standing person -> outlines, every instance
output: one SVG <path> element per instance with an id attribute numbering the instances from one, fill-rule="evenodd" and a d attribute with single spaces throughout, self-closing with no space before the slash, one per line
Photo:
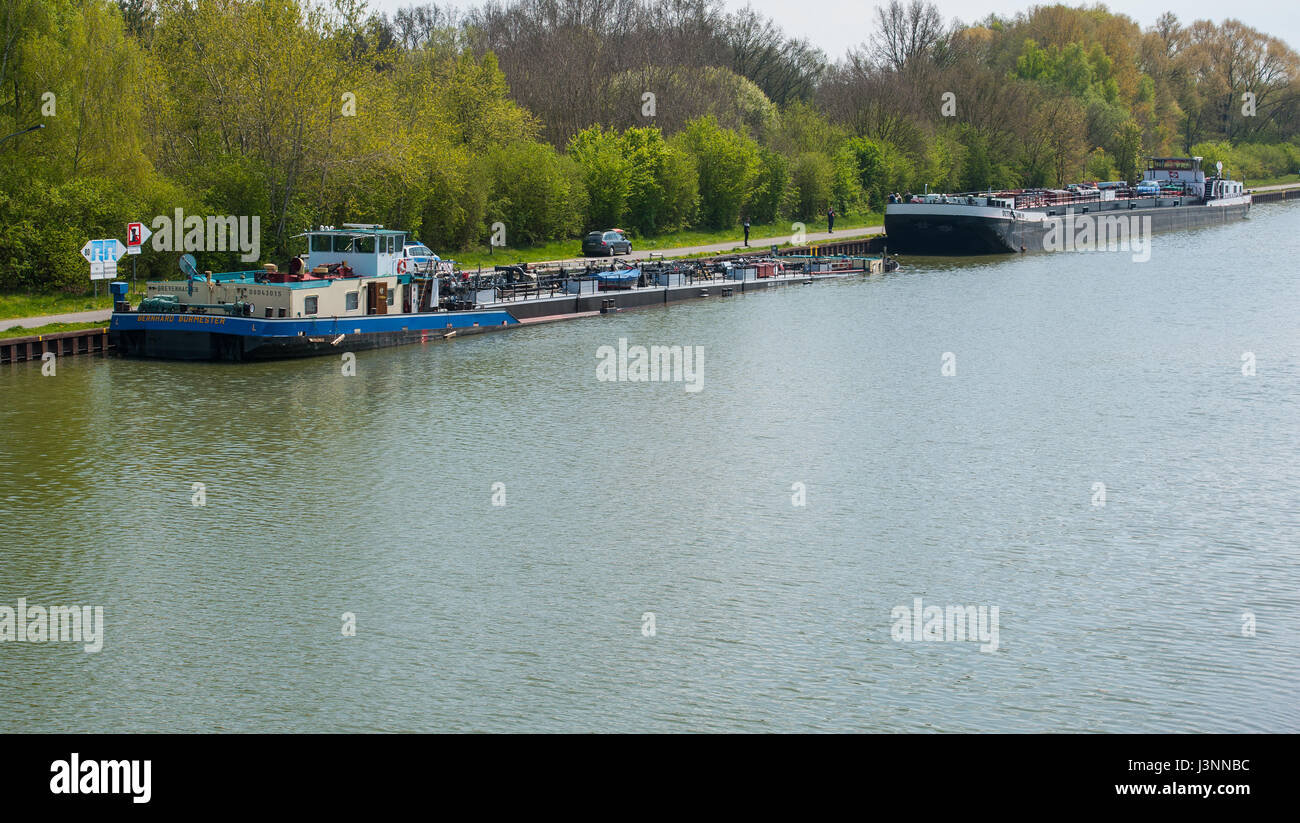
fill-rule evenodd
<path id="1" fill-rule="evenodd" d="M 749 219 L 746 216 L 743 220 L 744 240 L 744 246 L 749 247 L 750 223 Z"/>
<path id="2" fill-rule="evenodd" d="M 833 234 L 833 228 L 835 216 L 835 211 L 832 206 L 832 208 L 828 209 L 827 217 L 828 219 L 828 232 Z"/>

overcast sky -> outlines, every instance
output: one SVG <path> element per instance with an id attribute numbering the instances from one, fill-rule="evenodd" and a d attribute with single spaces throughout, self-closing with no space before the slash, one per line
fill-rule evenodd
<path id="1" fill-rule="evenodd" d="M 726 5 L 733 9 L 748 5 L 777 20 L 788 33 L 810 39 L 834 58 L 867 39 L 877 2 L 872 0 L 725 0 Z M 1126 14 L 1147 29 L 1163 11 L 1173 10 L 1183 22 L 1206 18 L 1222 22 L 1225 8 L 1230 9 L 1230 15 L 1255 28 L 1282 38 L 1293 48 L 1300 48 L 1300 3 L 1295 0 L 1234 0 L 1230 4 L 1217 0 L 1112 0 L 1104 4 L 1113 11 Z M 946 18 L 958 18 L 968 23 L 992 13 L 1009 16 L 1033 6 L 1050 4 L 1016 0 L 936 0 Z M 389 13 L 401 7 L 423 4 L 429 0 L 369 0 L 371 7 Z M 469 0 L 441 0 L 441 4 L 464 8 L 477 4 Z M 1075 1 L 1065 4 L 1075 6 L 1092 4 Z"/>

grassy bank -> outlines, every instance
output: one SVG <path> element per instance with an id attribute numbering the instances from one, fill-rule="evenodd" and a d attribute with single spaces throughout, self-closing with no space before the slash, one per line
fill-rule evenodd
<path id="1" fill-rule="evenodd" d="M 98 298 L 87 295 L 45 294 L 0 294 L 0 319 L 18 318 L 106 309 L 112 308 L 111 297 L 106 293 L 101 293 Z"/>
<path id="2" fill-rule="evenodd" d="M 26 294 L 16 293 L 0 294 L 0 320 L 14 318 L 37 317 L 48 315 L 112 309 L 112 300 L 106 285 L 102 285 L 98 297 L 89 294 Z M 144 297 L 144 286 L 142 281 L 137 290 L 130 293 L 129 298 L 133 303 Z"/>
<path id="3" fill-rule="evenodd" d="M 443 254 L 464 266 L 487 266 L 519 262 L 533 262 L 580 257 L 581 238 L 575 238 L 541 244 L 492 250 L 485 246 Z M 733 242 L 738 246 L 743 243 L 743 230 L 738 226 L 731 229 L 706 231 L 700 230 L 683 231 L 651 237 L 632 237 L 634 250 L 685 248 Z M 792 232 L 791 221 L 783 220 L 767 224 L 751 224 L 751 240 L 775 237 L 788 239 Z M 837 216 L 836 227 L 840 229 L 850 229 L 883 224 L 883 216 L 879 213 L 865 213 L 857 215 Z M 807 233 L 826 231 L 825 218 L 806 224 Z"/>
<path id="4" fill-rule="evenodd" d="M 1253 179 L 1247 180 L 1249 188 L 1258 188 L 1268 186 L 1291 184 L 1292 185 L 1300 185 L 1300 174 L 1291 174 L 1273 178 Z"/>
<path id="5" fill-rule="evenodd" d="M 30 328 L 19 326 L 0 330 L 0 339 L 4 339 L 51 334 L 62 332 L 77 331 L 92 328 L 103 328 L 107 325 L 102 322 L 76 323 L 57 323 L 40 325 Z"/>

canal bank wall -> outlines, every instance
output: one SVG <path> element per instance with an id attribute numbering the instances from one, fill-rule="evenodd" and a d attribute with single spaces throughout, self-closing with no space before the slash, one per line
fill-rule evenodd
<path id="1" fill-rule="evenodd" d="M 81 354 L 104 353 L 112 348 L 108 335 L 107 326 L 86 329 L 5 339 L 0 339 L 0 364 L 11 363 L 42 359 L 46 353 L 52 353 L 60 357 Z"/>

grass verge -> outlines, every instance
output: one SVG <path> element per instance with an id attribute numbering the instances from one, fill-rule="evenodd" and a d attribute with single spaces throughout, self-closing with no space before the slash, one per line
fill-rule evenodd
<path id="1" fill-rule="evenodd" d="M 495 265 L 573 258 L 580 256 L 580 238 L 488 251 L 488 247 L 482 246 L 456 252 L 448 252 L 442 256 L 456 260 L 462 266 L 469 267 L 481 265 L 486 268 Z M 733 242 L 739 247 L 743 242 L 743 230 L 738 226 L 733 229 L 706 231 L 684 231 L 651 237 L 631 237 L 635 250 L 684 248 Z M 756 241 L 764 238 L 787 237 L 793 232 L 789 220 L 766 224 L 751 224 L 751 238 Z M 883 224 L 883 215 L 876 213 L 866 213 L 858 215 L 837 216 L 836 225 L 837 229 L 852 229 Z M 825 218 L 805 225 L 808 233 L 825 231 Z"/>
<path id="2" fill-rule="evenodd" d="M 60 323 L 46 324 L 30 328 L 19 326 L 0 330 L 0 339 L 4 339 L 51 334 L 62 332 L 75 331 L 93 328 L 105 328 L 106 324 L 102 322 L 91 322 L 89 323 Z"/>

